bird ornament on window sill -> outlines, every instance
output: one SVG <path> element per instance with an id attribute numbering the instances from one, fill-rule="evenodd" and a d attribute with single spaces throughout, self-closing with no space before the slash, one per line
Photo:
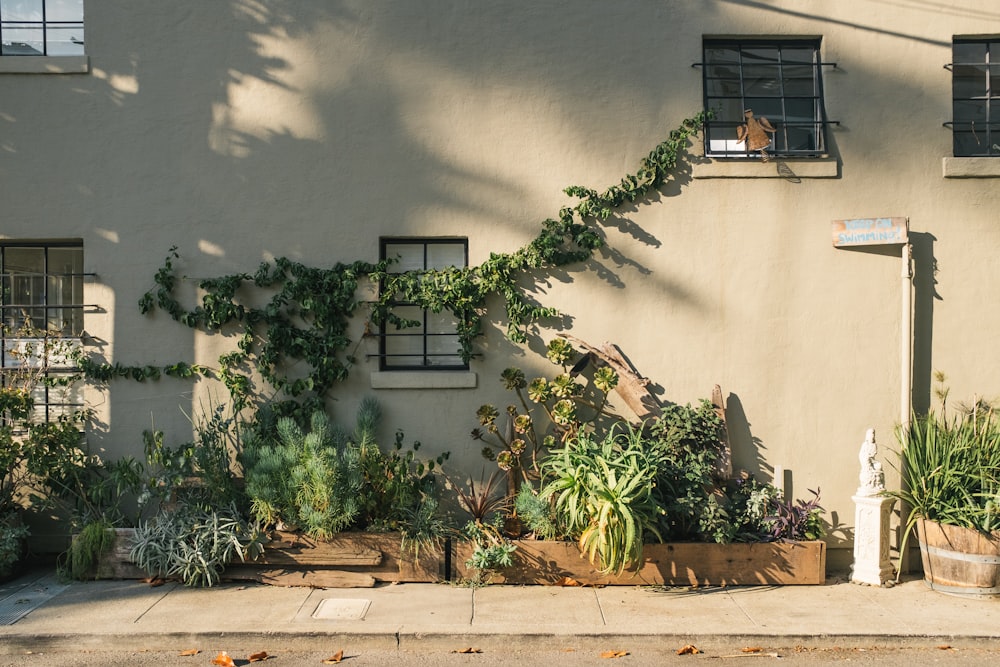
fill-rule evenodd
<path id="1" fill-rule="evenodd" d="M 765 117 L 755 118 L 751 109 L 745 109 L 744 114 L 746 122 L 737 127 L 737 143 L 746 142 L 748 151 L 759 151 L 762 162 L 769 162 L 769 156 L 766 150 L 772 141 L 768 133 L 774 134 L 776 130 Z"/>

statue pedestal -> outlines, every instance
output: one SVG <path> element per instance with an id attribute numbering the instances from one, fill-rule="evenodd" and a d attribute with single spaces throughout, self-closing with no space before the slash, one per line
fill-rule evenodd
<path id="1" fill-rule="evenodd" d="M 890 513 L 896 499 L 883 497 L 876 495 L 862 495 L 859 488 L 859 494 L 851 497 L 856 504 L 854 546 L 854 560 L 851 573 L 851 582 L 880 586 L 893 579 L 893 569 L 889 559 L 890 545 Z"/>

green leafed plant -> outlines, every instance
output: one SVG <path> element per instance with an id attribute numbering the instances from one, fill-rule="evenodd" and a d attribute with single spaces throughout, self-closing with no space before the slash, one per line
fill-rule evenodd
<path id="1" fill-rule="evenodd" d="M 943 386 L 945 377 L 938 372 L 938 395 L 941 400 L 941 410 L 923 415 L 914 415 L 908 427 L 896 429 L 900 446 L 894 466 L 901 475 L 901 490 L 886 493 L 900 500 L 911 509 L 900 551 L 904 552 L 907 538 L 919 518 L 989 532 L 1000 529 L 1000 423 L 993 408 L 979 399 L 970 406 L 961 407 L 949 415 L 946 402 L 948 392 Z"/>
<path id="2" fill-rule="evenodd" d="M 578 540 L 581 550 L 605 573 L 621 574 L 627 567 L 641 563 L 644 540 L 648 534 L 661 541 L 658 524 L 663 511 L 652 495 L 657 471 L 656 462 L 645 446 L 640 429 L 626 425 L 610 430 L 602 440 L 593 439 L 587 432 L 580 432 L 561 449 L 554 450 L 543 464 L 543 479 L 547 481 L 540 494 L 542 499 L 555 498 L 555 514 L 565 521 L 567 532 Z"/>
<path id="3" fill-rule="evenodd" d="M 141 569 L 151 575 L 166 578 L 179 578 L 186 586 L 209 587 L 218 583 L 227 565 L 236 560 L 256 559 L 262 552 L 262 534 L 254 527 L 245 522 L 234 507 L 209 510 L 182 504 L 177 509 L 163 511 L 151 520 L 137 525 L 130 559 Z"/>
<path id="4" fill-rule="evenodd" d="M 29 533 L 28 529 L 23 525 L 15 513 L 0 517 L 0 581 L 15 574 L 24 553 L 25 542 Z"/>
<path id="5" fill-rule="evenodd" d="M 553 363 L 562 367 L 562 371 L 551 378 L 538 377 L 528 381 L 522 369 L 510 368 L 503 371 L 500 378 L 506 389 L 514 393 L 517 402 L 507 406 L 505 416 L 493 405 L 485 404 L 478 409 L 477 416 L 480 426 L 472 431 L 473 438 L 484 442 L 483 456 L 496 462 L 499 468 L 508 472 L 517 481 L 509 490 L 512 496 L 516 496 L 520 480 L 531 481 L 539 478 L 539 460 L 553 447 L 572 438 L 581 431 L 591 431 L 624 421 L 621 417 L 608 410 L 608 395 L 618 383 L 618 375 L 607 366 L 593 368 L 589 374 L 584 374 L 590 365 L 590 356 L 579 354 L 565 338 L 554 338 L 547 346 L 546 357 Z"/>
<path id="6" fill-rule="evenodd" d="M 499 299 L 505 306 L 508 339 L 522 343 L 539 320 L 558 316 L 558 311 L 535 301 L 533 284 L 553 269 L 588 260 L 604 243 L 601 225 L 621 207 L 641 200 L 669 180 L 693 137 L 700 131 L 707 115 L 700 113 L 685 120 L 641 160 L 638 169 L 603 190 L 571 185 L 563 191 L 577 203 L 561 207 L 556 216 L 543 221 L 535 238 L 512 252 L 496 252 L 478 266 L 392 273 L 390 261 L 338 263 L 328 268 L 309 267 L 282 257 L 261 265 L 255 273 L 238 273 L 199 281 L 200 303 L 188 309 L 177 300 L 179 254 L 174 246 L 154 276 L 155 286 L 143 295 L 138 304 L 144 314 L 158 308 L 186 326 L 236 335 L 236 349 L 219 357 L 219 369 L 183 364 L 165 367 L 106 365 L 95 362 L 81 365 L 90 378 L 106 380 L 116 377 L 155 378 L 171 369 L 173 375 L 214 374 L 228 387 L 238 410 L 254 401 L 253 377 L 259 376 L 277 392 L 314 410 L 332 387 L 348 376 L 359 341 L 352 340 L 350 323 L 360 310 L 374 327 L 408 326 L 414 323 L 394 312 L 398 303 L 405 302 L 435 312 L 450 311 L 457 321 L 458 353 L 466 362 L 475 355 L 475 339 L 481 335 L 489 301 Z M 363 279 L 382 285 L 377 300 L 362 303 L 357 292 Z M 266 291 L 270 299 L 244 299 L 254 288 Z M 304 376 L 289 371 L 306 367 Z"/>
<path id="7" fill-rule="evenodd" d="M 246 492 L 251 501 L 251 510 L 256 519 L 266 524 L 301 530 L 310 536 L 325 539 L 351 525 L 360 512 L 363 476 L 358 449 L 352 445 L 337 447 L 328 417 L 321 411 L 312 414 L 309 431 L 304 431 L 290 416 L 277 420 L 274 433 L 257 433 L 245 442 L 243 457 L 246 480 Z"/>

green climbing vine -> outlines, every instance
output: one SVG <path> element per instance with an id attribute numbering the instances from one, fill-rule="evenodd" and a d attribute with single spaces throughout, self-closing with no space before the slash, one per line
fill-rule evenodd
<path id="1" fill-rule="evenodd" d="M 685 120 L 643 159 L 637 171 L 603 191 L 572 185 L 563 191 L 579 202 L 561 209 L 557 217 L 543 221 L 539 234 L 526 245 L 510 253 L 495 253 L 477 266 L 393 273 L 391 260 L 373 263 L 359 261 L 326 268 L 311 267 L 283 258 L 261 264 L 255 274 L 240 273 L 199 281 L 203 294 L 198 305 L 189 310 L 177 300 L 177 247 L 172 248 L 154 277 L 155 287 L 143 295 L 139 303 L 142 314 L 158 309 L 190 328 L 238 333 L 237 349 L 220 357 L 218 375 L 232 394 L 237 407 L 247 404 L 252 390 L 249 374 L 254 370 L 277 391 L 308 406 L 321 400 L 334 385 L 347 377 L 359 342 L 349 336 L 349 324 L 363 307 L 369 311 L 366 334 L 378 327 L 406 327 L 418 324 L 395 314 L 394 304 L 405 301 L 435 312 L 446 310 L 457 316 L 461 356 L 466 362 L 475 355 L 475 339 L 482 334 L 488 299 L 496 295 L 504 301 L 508 339 L 524 343 L 536 322 L 559 315 L 555 309 L 536 302 L 522 283 L 525 275 L 587 261 L 604 242 L 598 226 L 626 202 L 635 203 L 663 185 L 677 165 L 690 137 L 697 134 L 706 119 L 702 112 Z M 212 373 L 205 367 L 178 364 L 167 368 L 109 365 L 90 362 L 81 367 L 89 377 L 105 381 L 119 376 L 150 380 L 163 374 L 181 376 Z M 366 278 L 381 285 L 376 301 L 366 304 L 357 300 L 359 281 Z M 264 306 L 249 306 L 240 294 L 251 287 L 270 290 L 272 296 Z M 284 373 L 293 361 L 302 361 L 309 370 L 298 377 Z"/>

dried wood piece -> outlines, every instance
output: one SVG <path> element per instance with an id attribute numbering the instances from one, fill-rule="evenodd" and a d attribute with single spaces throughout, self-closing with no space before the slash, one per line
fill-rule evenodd
<path id="1" fill-rule="evenodd" d="M 619 382 L 615 390 L 631 411 L 641 420 L 653 417 L 660 413 L 662 405 L 655 395 L 648 390 L 649 379 L 640 376 L 616 346 L 608 342 L 603 343 L 600 347 L 596 347 L 572 335 L 563 333 L 558 335 L 568 340 L 576 346 L 585 350 L 595 359 L 611 367 L 619 375 Z"/>
<path id="2" fill-rule="evenodd" d="M 712 394 L 711 401 L 716 412 L 722 423 L 722 435 L 720 455 L 716 462 L 716 474 L 718 478 L 725 480 L 733 478 L 732 455 L 731 444 L 729 439 L 724 402 L 720 385 L 716 384 L 713 389 Z"/>

